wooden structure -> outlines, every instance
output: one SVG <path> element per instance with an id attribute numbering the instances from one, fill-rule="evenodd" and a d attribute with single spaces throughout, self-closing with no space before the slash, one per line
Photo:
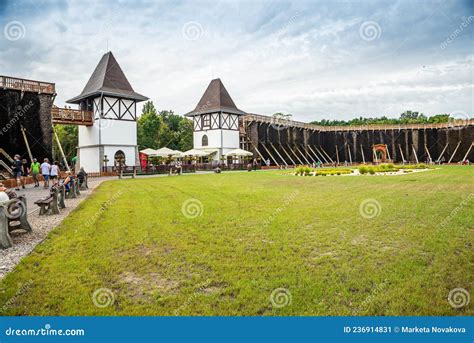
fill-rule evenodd
<path id="1" fill-rule="evenodd" d="M 22 92 L 33 92 L 41 94 L 56 94 L 55 88 L 55 84 L 53 83 L 25 79 L 6 76 L 0 76 L 0 88 L 5 90 L 9 89 L 14 90 L 18 90 Z"/>
<path id="2" fill-rule="evenodd" d="M 92 111 L 71 109 L 67 108 L 61 108 L 53 106 L 51 110 L 51 116 L 53 124 L 81 125 L 88 126 L 93 126 L 93 115 Z"/>

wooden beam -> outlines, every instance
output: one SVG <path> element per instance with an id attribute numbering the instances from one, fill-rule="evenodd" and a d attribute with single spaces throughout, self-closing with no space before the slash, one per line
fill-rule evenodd
<path id="1" fill-rule="evenodd" d="M 352 165 L 352 158 L 350 149 L 350 145 L 348 143 L 347 145 L 349 156 L 350 165 Z"/>
<path id="2" fill-rule="evenodd" d="M 304 164 L 297 154 L 292 150 L 290 145 L 288 144 L 289 151 L 295 156 L 302 166 L 303 164 L 304 166 Z"/>
<path id="3" fill-rule="evenodd" d="M 388 157 L 389 160 L 391 160 L 390 152 L 389 151 L 388 146 L 389 145 L 385 144 Z"/>
<path id="4" fill-rule="evenodd" d="M 328 161 L 322 152 L 315 146 L 314 146 L 316 150 L 321 156 L 327 165 L 329 163 Z"/>
<path id="5" fill-rule="evenodd" d="M 298 152 L 302 155 L 304 160 L 306 160 L 306 161 L 308 164 L 309 165 L 312 163 L 310 162 L 309 161 L 299 148 L 296 144 L 295 146 Z"/>
<path id="6" fill-rule="evenodd" d="M 282 149 L 288 157 L 293 164 L 295 167 L 296 165 L 296 164 L 292 158 L 284 148 L 282 144 L 280 144 L 280 145 Z"/>
<path id="7" fill-rule="evenodd" d="M 316 153 L 311 147 L 309 144 L 308 147 L 313 154 L 321 164 L 323 163 L 320 159 L 318 155 Z"/>
<path id="8" fill-rule="evenodd" d="M 401 147 L 401 144 L 397 144 L 399 145 L 399 150 L 401 154 L 402 159 L 402 163 L 406 162 L 405 161 L 404 154 L 403 156 L 403 151 Z"/>
<path id="9" fill-rule="evenodd" d="M 337 145 L 335 146 L 336 152 L 337 163 L 339 166 L 340 161 L 339 163 L 339 158 L 338 149 Z"/>
<path id="10" fill-rule="evenodd" d="M 420 163 L 419 162 L 417 155 L 416 150 L 414 146 L 414 144 L 412 144 L 412 150 L 414 154 L 416 162 L 416 163 Z"/>
<path id="11" fill-rule="evenodd" d="M 334 162 L 331 158 L 325 151 L 322 146 L 320 146 L 321 150 L 327 157 L 331 162 L 332 164 Z"/>
<path id="12" fill-rule="evenodd" d="M 465 161 L 470 151 L 474 145 L 474 142 L 472 142 L 470 147 L 468 149 L 462 160 L 459 162 L 461 162 Z"/>
<path id="13" fill-rule="evenodd" d="M 431 163 L 432 161 L 431 155 L 427 146 L 427 144 L 424 144 L 425 150 L 426 151 L 430 161 Z"/>
<path id="14" fill-rule="evenodd" d="M 313 156 L 309 153 L 308 149 L 309 145 L 307 145 L 305 149 L 304 147 L 304 150 L 302 145 L 302 150 L 308 157 L 312 162 L 312 163 L 316 163 L 316 161 Z"/>
<path id="15" fill-rule="evenodd" d="M 361 152 L 364 165 L 366 163 L 364 153 L 362 144 L 360 144 Z"/>
<path id="16" fill-rule="evenodd" d="M 440 162 L 441 159 L 445 151 L 449 144 L 449 142 L 448 142 L 443 149 L 438 158 L 436 161 L 436 162 Z"/>
<path id="17" fill-rule="evenodd" d="M 275 163 L 278 167 L 280 167 L 280 163 L 279 165 L 278 163 L 271 153 L 270 152 L 265 145 L 265 143 L 262 143 L 262 145 L 269 155 L 270 157 Z"/>
<path id="18" fill-rule="evenodd" d="M 285 165 L 285 166 L 289 166 L 288 165 L 285 160 L 280 154 L 273 144 L 273 143 L 270 142 L 270 144 L 274 150 L 281 159 Z"/>
<path id="19" fill-rule="evenodd" d="M 452 163 L 451 162 L 459 147 L 461 143 L 461 141 L 459 141 L 453 153 L 448 162 L 448 163 Z"/>

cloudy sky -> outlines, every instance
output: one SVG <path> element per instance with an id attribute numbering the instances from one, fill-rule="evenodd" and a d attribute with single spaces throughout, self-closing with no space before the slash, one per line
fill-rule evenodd
<path id="1" fill-rule="evenodd" d="M 56 82 L 58 95 L 55 103 L 62 106 L 65 100 L 79 94 L 101 57 L 108 49 L 112 51 L 135 90 L 151 98 L 159 109 L 172 109 L 180 115 L 194 108 L 211 79 L 220 77 L 239 108 L 245 111 L 269 115 L 276 112 L 292 113 L 295 119 L 303 121 L 385 115 L 394 117 L 406 110 L 416 110 L 429 115 L 440 113 L 473 113 L 473 50 L 474 6 L 472 1 L 292 1 L 99 1 L 0 1 L 0 74 Z"/>

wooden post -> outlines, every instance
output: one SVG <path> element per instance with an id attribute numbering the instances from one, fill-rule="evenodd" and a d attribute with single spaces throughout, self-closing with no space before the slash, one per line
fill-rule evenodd
<path id="1" fill-rule="evenodd" d="M 399 143 L 399 149 L 401 154 L 402 160 L 403 165 L 405 161 L 405 159 L 403 153 L 403 151 L 400 144 Z"/>
<path id="2" fill-rule="evenodd" d="M 66 167 L 69 172 L 71 171 L 64 153 L 62 147 L 61 143 L 60 142 L 56 132 L 53 124 L 53 132 L 57 143 L 62 157 L 66 166 Z"/>
<path id="3" fill-rule="evenodd" d="M 305 165 L 304 164 L 297 154 L 292 150 L 290 145 L 288 145 L 289 151 L 294 155 L 301 165 Z"/>
<path id="4" fill-rule="evenodd" d="M 470 151 L 474 145 L 474 142 L 472 142 L 470 147 L 468 149 L 462 160 L 459 162 L 461 162 L 465 161 Z"/>
<path id="5" fill-rule="evenodd" d="M 27 151 L 30 158 L 30 163 L 34 162 L 33 161 L 33 158 L 29 144 L 25 133 L 25 129 L 22 124 L 21 126 L 21 128 L 22 134 L 25 142 L 26 148 L 27 146 Z"/>
<path id="6" fill-rule="evenodd" d="M 332 164 L 334 162 L 331 158 L 325 151 L 322 146 L 320 146 L 321 150 L 331 162 Z"/>
<path id="7" fill-rule="evenodd" d="M 365 160 L 365 158 L 362 144 L 360 145 L 361 151 L 363 161 L 364 165 L 366 163 Z"/>
<path id="8" fill-rule="evenodd" d="M 461 141 L 459 141 L 453 153 L 448 162 L 448 163 L 452 163 L 451 162 L 459 147 L 461 143 Z"/>
<path id="9" fill-rule="evenodd" d="M 314 147 L 319 154 L 320 154 L 323 159 L 325 163 L 329 164 L 328 160 L 326 158 L 322 152 L 315 146 Z"/>
<path id="10" fill-rule="evenodd" d="M 272 155 L 265 145 L 265 143 L 262 143 L 262 145 L 267 152 L 271 158 L 275 163 L 279 168 L 280 166 L 276 160 Z"/>
<path id="11" fill-rule="evenodd" d="M 448 142 L 443 149 L 438 158 L 436 161 L 436 162 L 440 162 L 441 159 L 445 151 L 449 144 L 449 142 Z"/>
<path id="12" fill-rule="evenodd" d="M 323 164 L 323 163 L 317 154 L 311 147 L 309 144 L 308 147 L 320 163 Z"/>
<path id="13" fill-rule="evenodd" d="M 385 145 L 388 157 L 389 160 L 391 160 L 391 158 L 388 147 L 389 146 Z"/>
<path id="14" fill-rule="evenodd" d="M 348 143 L 347 145 L 349 156 L 350 165 L 352 165 L 352 158 L 350 149 L 350 145 Z"/>
<path id="15" fill-rule="evenodd" d="M 426 151 L 429 158 L 430 162 L 432 162 L 432 159 L 428 148 L 426 144 L 424 144 L 425 150 Z"/>
<path id="16" fill-rule="evenodd" d="M 304 160 L 306 160 L 306 161 L 308 164 L 309 165 L 311 164 L 306 157 L 301 151 L 296 144 L 295 147 L 299 153 L 300 153 Z"/>
<path id="17" fill-rule="evenodd" d="M 339 165 L 340 164 L 338 150 L 337 144 L 335 147 L 336 151 L 337 164 Z"/>
<path id="18" fill-rule="evenodd" d="M 285 160 L 280 154 L 273 144 L 273 143 L 270 142 L 270 144 L 273 148 L 274 150 L 284 163 L 287 167 L 288 165 Z"/>
<path id="19" fill-rule="evenodd" d="M 282 144 L 280 144 L 280 145 L 282 149 L 288 157 L 293 164 L 295 167 L 296 165 L 296 163 L 294 161 L 288 153 L 284 148 Z"/>
<path id="20" fill-rule="evenodd" d="M 412 145 L 412 149 L 415 157 L 416 163 L 420 163 L 419 162 L 417 155 L 416 150 L 413 144 Z"/>

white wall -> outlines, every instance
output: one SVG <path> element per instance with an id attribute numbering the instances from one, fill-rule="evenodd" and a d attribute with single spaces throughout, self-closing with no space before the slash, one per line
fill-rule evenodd
<path id="1" fill-rule="evenodd" d="M 107 119 L 100 119 L 101 135 L 101 144 L 114 144 L 133 145 L 137 145 L 137 123 L 134 121 L 126 121 Z"/>
<path id="2" fill-rule="evenodd" d="M 99 162 L 100 158 L 99 155 L 99 149 L 98 147 L 94 148 L 90 148 L 82 148 L 78 149 L 79 157 L 79 167 L 84 167 L 87 173 L 88 172 L 99 172 L 101 167 Z"/>

